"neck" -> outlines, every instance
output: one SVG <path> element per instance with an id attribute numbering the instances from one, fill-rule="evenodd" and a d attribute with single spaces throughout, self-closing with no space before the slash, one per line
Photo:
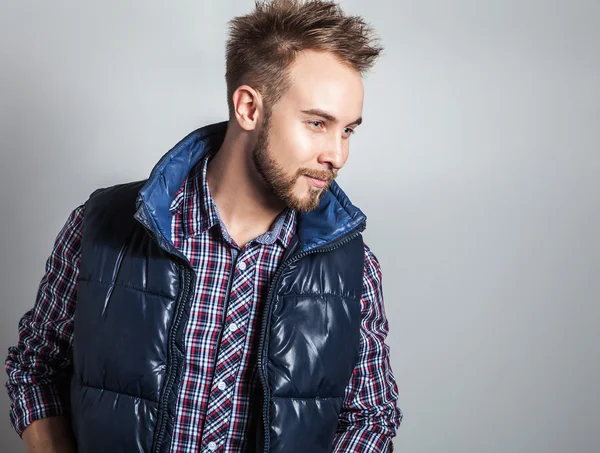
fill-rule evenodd
<path id="1" fill-rule="evenodd" d="M 240 129 L 236 122 L 230 122 L 223 143 L 218 151 L 209 162 L 207 172 L 208 185 L 213 199 L 219 211 L 219 214 L 229 233 L 236 242 L 240 246 L 269 230 L 274 221 L 286 206 L 272 194 L 254 167 L 251 155 L 256 140 L 254 136 Z"/>

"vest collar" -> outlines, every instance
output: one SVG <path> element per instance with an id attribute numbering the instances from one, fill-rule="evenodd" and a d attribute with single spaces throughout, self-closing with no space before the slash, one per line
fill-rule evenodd
<path id="1" fill-rule="evenodd" d="M 169 207 L 187 174 L 196 163 L 211 150 L 217 151 L 224 139 L 228 121 L 208 125 L 191 132 L 162 157 L 154 167 L 148 179 L 137 195 L 135 218 L 155 234 L 160 245 L 171 252 L 174 248 L 171 239 L 171 222 L 172 218 Z M 302 252 L 332 243 L 355 230 L 361 230 L 365 228 L 366 217 L 361 210 L 353 205 L 335 181 L 334 181 L 316 209 L 308 213 L 299 213 L 297 223 L 297 233 L 301 243 Z"/>

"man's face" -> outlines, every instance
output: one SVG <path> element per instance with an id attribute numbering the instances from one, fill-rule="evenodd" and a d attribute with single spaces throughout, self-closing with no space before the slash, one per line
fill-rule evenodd
<path id="1" fill-rule="evenodd" d="M 256 169 L 270 190 L 289 207 L 304 212 L 309 212 L 317 207 L 321 198 L 348 158 L 350 136 L 361 120 L 364 91 L 360 74 L 356 71 L 341 63 L 332 54 L 310 51 L 304 51 L 299 54 L 290 71 L 290 87 L 276 104 L 265 109 L 265 124 L 260 131 L 252 156 Z"/>

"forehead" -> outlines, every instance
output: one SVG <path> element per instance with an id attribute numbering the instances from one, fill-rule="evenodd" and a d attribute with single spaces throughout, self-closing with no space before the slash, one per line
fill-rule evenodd
<path id="1" fill-rule="evenodd" d="M 309 51 L 302 51 L 297 57 L 290 69 L 290 87 L 284 96 L 289 103 L 300 110 L 318 108 L 328 111 L 342 120 L 349 118 L 353 120 L 361 115 L 364 93 L 363 83 L 359 72 L 340 62 L 332 53 Z"/>

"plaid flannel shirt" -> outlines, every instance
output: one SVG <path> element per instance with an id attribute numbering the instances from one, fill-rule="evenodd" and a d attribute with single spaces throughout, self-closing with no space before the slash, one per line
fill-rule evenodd
<path id="1" fill-rule="evenodd" d="M 260 386 L 256 363 L 260 328 L 259 323 L 269 284 L 295 231 L 297 214 L 292 209 L 284 209 L 269 231 L 240 248 L 228 234 L 211 196 L 206 177 L 208 155 L 190 171 L 171 204 L 173 244 L 186 255 L 198 275 L 186 333 L 186 365 L 177 404 L 177 412 L 171 447 L 171 452 L 182 453 L 202 451 L 235 453 L 247 451 L 247 434 L 256 427 L 263 406 L 251 403 Z M 18 344 L 10 349 L 5 363 L 8 376 L 7 389 L 11 400 L 10 421 L 19 435 L 33 421 L 47 416 L 67 414 L 70 409 L 65 404 L 71 370 L 71 351 L 84 206 L 80 205 L 72 212 L 57 237 L 40 284 L 35 306 L 20 319 Z M 383 301 L 380 264 L 365 244 L 365 267 L 361 302 L 360 359 L 348 384 L 332 452 L 386 452 L 394 450 L 391 440 L 400 424 L 403 412 L 397 407 L 398 389 L 389 363 L 389 348 L 385 343 L 388 327 Z"/>

